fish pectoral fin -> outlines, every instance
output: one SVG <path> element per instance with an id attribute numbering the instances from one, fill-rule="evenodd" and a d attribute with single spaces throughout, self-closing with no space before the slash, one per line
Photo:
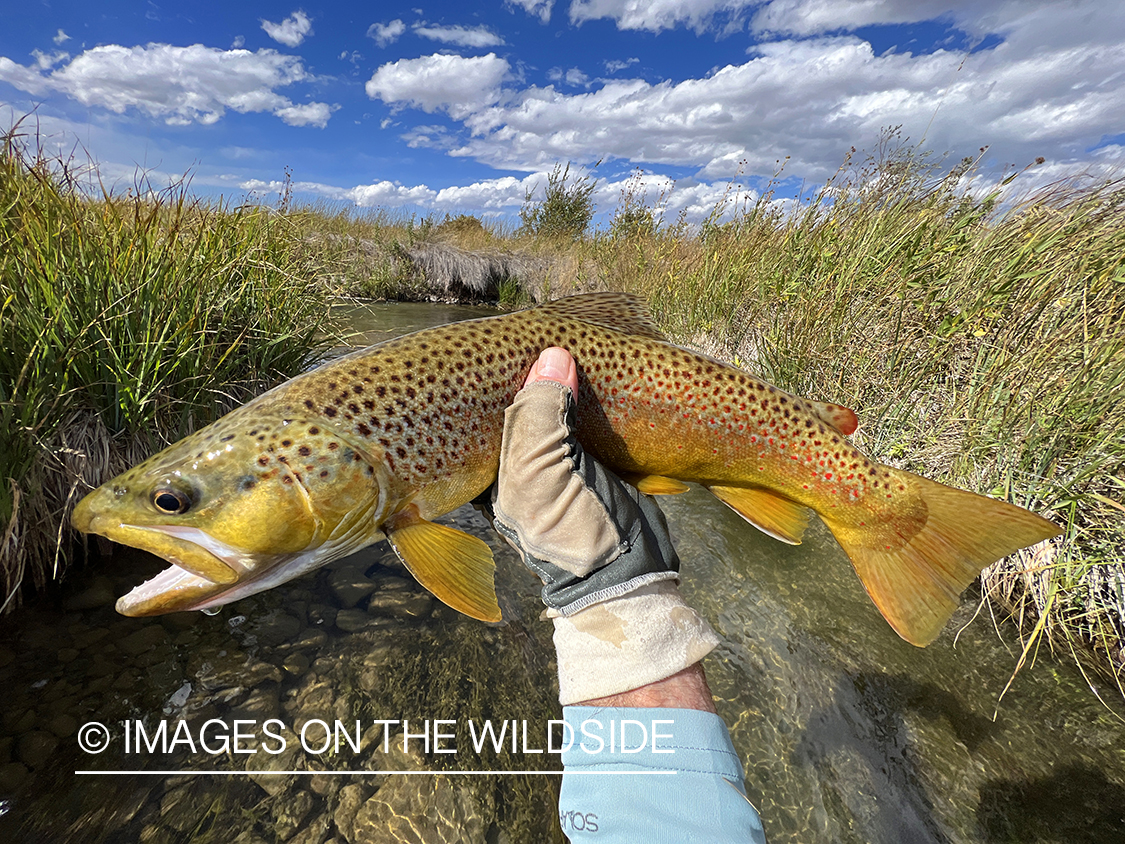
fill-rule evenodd
<path id="1" fill-rule="evenodd" d="M 720 486 L 708 486 L 709 491 L 734 510 L 752 525 L 768 535 L 783 542 L 794 545 L 801 544 L 803 534 L 808 524 L 808 508 L 763 489 Z"/>
<path id="2" fill-rule="evenodd" d="M 420 584 L 449 606 L 477 620 L 492 622 L 501 621 L 501 614 L 494 587 L 495 564 L 491 549 L 480 539 L 450 527 L 430 522 L 414 514 L 399 513 L 394 519 L 394 526 L 385 526 L 388 539 L 398 556 Z"/>
<path id="3" fill-rule="evenodd" d="M 839 405 L 811 400 L 806 400 L 817 417 L 837 431 L 845 435 L 851 435 L 857 430 L 859 423 L 858 418 L 854 411 Z"/>
<path id="4" fill-rule="evenodd" d="M 636 488 L 641 492 L 650 495 L 672 495 L 684 493 L 690 489 L 688 485 L 676 479 L 659 475 L 629 472 L 618 473 L 622 480 Z"/>

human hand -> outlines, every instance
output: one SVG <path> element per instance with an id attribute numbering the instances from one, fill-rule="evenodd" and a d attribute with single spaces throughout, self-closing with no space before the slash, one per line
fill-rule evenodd
<path id="1" fill-rule="evenodd" d="M 496 528 L 520 553 L 524 561 L 544 582 L 543 598 L 554 621 L 561 701 L 565 705 L 605 698 L 681 675 L 711 651 L 719 641 L 707 622 L 681 599 L 677 585 L 679 564 L 663 514 L 652 499 L 616 477 L 584 451 L 574 436 L 574 396 L 578 389 L 575 361 L 564 349 L 547 349 L 540 357 L 506 415 L 499 476 L 493 499 Z"/>

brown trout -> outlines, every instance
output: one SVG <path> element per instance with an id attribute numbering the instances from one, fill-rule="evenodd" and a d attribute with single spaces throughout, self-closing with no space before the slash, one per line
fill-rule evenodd
<path id="1" fill-rule="evenodd" d="M 476 497 L 496 480 L 504 413 L 542 349 L 560 345 L 576 358 L 579 373 L 578 436 L 584 447 L 644 492 L 670 495 L 700 483 L 754 526 L 784 542 L 799 544 L 811 510 L 819 514 L 844 549 L 876 606 L 901 637 L 920 647 L 935 638 L 958 604 L 959 595 L 986 564 L 1061 532 L 1054 524 L 1014 505 L 948 487 L 871 460 L 847 442 L 857 423 L 851 410 L 793 396 L 723 362 L 668 344 L 637 300 L 622 293 L 578 295 L 520 312 L 428 329 L 349 354 L 280 385 L 89 493 L 73 512 L 75 528 L 158 554 L 173 566 L 118 600 L 117 611 L 132 617 L 214 607 L 260 592 L 386 537 L 416 579 L 448 605 L 479 620 L 499 621 L 492 553 L 482 540 L 431 521 Z"/>

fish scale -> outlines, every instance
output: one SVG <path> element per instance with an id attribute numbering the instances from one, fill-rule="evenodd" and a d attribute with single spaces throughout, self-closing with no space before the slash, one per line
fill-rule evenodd
<path id="1" fill-rule="evenodd" d="M 432 520 L 475 498 L 496 479 L 505 412 L 542 349 L 557 345 L 572 353 L 578 366 L 577 436 L 585 448 L 644 492 L 673 495 L 698 482 L 750 523 L 781 541 L 799 544 L 811 511 L 817 513 L 840 542 L 877 607 L 901 636 L 919 646 L 934 638 L 957 606 L 959 594 L 984 566 L 1015 550 L 1058 534 L 1057 526 L 1019 507 L 942 485 L 871 460 L 846 439 L 858 422 L 848 409 L 792 395 L 724 363 L 666 342 L 638 300 L 623 294 L 586 294 L 519 312 L 430 329 L 355 352 L 286 382 L 92 492 L 74 511 L 75 526 L 162 555 L 174 565 L 118 602 L 118 611 L 135 615 L 214 607 L 275 585 L 385 537 L 419 581 L 444 602 L 479 619 L 499 620 L 492 555 L 485 542 Z"/>

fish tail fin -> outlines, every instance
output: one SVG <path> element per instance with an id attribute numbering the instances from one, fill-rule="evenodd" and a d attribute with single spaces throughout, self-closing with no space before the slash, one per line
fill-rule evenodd
<path id="1" fill-rule="evenodd" d="M 1062 533 L 1054 523 L 1018 506 L 937 483 L 900 470 L 891 470 L 894 477 L 916 493 L 914 513 L 908 518 L 891 517 L 872 528 L 834 522 L 829 514 L 824 520 L 852 562 L 869 595 L 887 621 L 903 639 L 919 647 L 929 644 L 939 633 L 958 606 L 960 594 L 986 566 L 1018 550 Z"/>

